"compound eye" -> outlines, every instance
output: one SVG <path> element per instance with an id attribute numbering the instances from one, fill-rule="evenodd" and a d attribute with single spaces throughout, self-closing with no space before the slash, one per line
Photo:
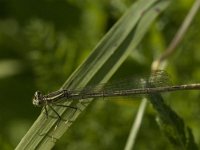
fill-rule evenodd
<path id="1" fill-rule="evenodd" d="M 38 91 L 36 91 L 34 95 L 33 101 L 33 105 L 37 106 L 41 106 L 43 98 L 42 92 Z"/>
<path id="2" fill-rule="evenodd" d="M 41 91 L 36 91 L 35 93 L 35 97 L 40 97 L 41 93 Z"/>

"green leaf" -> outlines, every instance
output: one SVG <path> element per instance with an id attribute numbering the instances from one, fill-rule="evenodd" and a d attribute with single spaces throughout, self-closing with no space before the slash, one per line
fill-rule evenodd
<path id="1" fill-rule="evenodd" d="M 94 50 L 90 55 L 70 77 L 64 84 L 61 89 L 73 89 L 85 86 L 91 84 L 95 84 L 108 81 L 115 72 L 128 56 L 132 50 L 134 50 L 139 43 L 149 27 L 153 21 L 169 4 L 169 0 L 139 0 L 130 8 L 112 28 L 103 38 L 97 45 Z M 57 119 L 50 117 L 47 119 L 43 111 L 24 137 L 19 144 L 16 149 L 50 149 L 54 146 L 56 139 L 59 139 L 76 119 L 78 116 L 85 108 L 88 104 L 84 104 L 78 101 L 67 101 L 62 104 L 70 106 L 75 106 L 79 108 L 75 113 L 73 109 L 67 108 L 62 108 L 60 107 L 55 109 L 60 115 L 68 121 L 61 121 L 55 131 L 55 127 L 57 123 Z M 55 116 L 55 113 L 49 110 L 49 116 Z"/>
<path id="2" fill-rule="evenodd" d="M 149 97 L 150 102 L 158 113 L 158 123 L 161 129 L 174 147 L 177 149 L 184 150 L 198 150 L 198 148 L 194 140 L 194 138 L 190 128 L 186 126 L 182 118 L 176 114 L 176 112 L 172 110 L 169 106 L 165 104 L 163 99 L 161 95 L 159 94 L 150 94 Z"/>

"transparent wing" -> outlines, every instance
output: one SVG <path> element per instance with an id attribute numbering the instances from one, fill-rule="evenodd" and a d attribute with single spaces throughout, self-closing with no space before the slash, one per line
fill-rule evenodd
<path id="1" fill-rule="evenodd" d="M 93 85 L 87 86 L 83 88 L 75 89 L 69 91 L 72 93 L 86 94 L 93 93 L 103 92 L 106 93 L 111 93 L 115 91 L 128 90 L 132 89 L 136 89 L 147 88 L 148 86 L 161 87 L 166 86 L 170 86 L 172 83 L 170 79 L 170 77 L 166 72 L 162 70 L 159 70 L 153 73 L 149 76 L 138 77 L 134 77 L 123 79 L 117 81 L 105 83 L 102 83 L 97 85 Z"/>

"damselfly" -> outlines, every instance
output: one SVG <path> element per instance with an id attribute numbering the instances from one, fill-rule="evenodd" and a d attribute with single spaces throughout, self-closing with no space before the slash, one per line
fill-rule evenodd
<path id="1" fill-rule="evenodd" d="M 57 116 L 61 119 L 60 115 L 59 115 L 53 107 L 54 105 L 58 106 L 62 106 L 64 105 L 58 105 L 61 101 L 66 100 L 82 100 L 92 98 L 108 97 L 127 96 L 141 95 L 148 94 L 170 92 L 184 90 L 200 90 L 200 83 L 193 84 L 171 85 L 170 82 L 168 74 L 164 71 L 156 71 L 156 72 L 151 75 L 151 76 L 147 78 L 133 79 L 123 80 L 119 82 L 114 82 L 110 84 L 103 84 L 85 87 L 86 88 L 82 88 L 75 90 L 68 90 L 66 89 L 53 92 L 46 95 L 43 95 L 43 93 L 39 91 L 36 91 L 33 100 L 33 105 L 37 106 L 38 107 L 44 107 L 46 114 L 48 114 L 47 110 L 47 106 L 48 106 L 55 112 Z M 76 107 L 70 106 L 65 106 L 70 108 L 77 109 Z"/>

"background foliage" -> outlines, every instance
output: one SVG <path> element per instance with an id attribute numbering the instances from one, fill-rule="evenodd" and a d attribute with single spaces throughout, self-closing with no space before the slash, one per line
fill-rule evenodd
<path id="1" fill-rule="evenodd" d="M 38 89 L 40 89 L 46 92 L 58 89 L 66 79 L 86 57 L 100 39 L 119 18 L 130 5 L 133 2 L 129 0 L 113 0 L 107 1 L 98 0 L 94 1 L 80 0 L 43 0 L 38 3 L 37 1 L 27 1 L 23 0 L 17 1 L 12 0 L 8 1 L 0 1 L 0 92 L 0 99 L 1 103 L 0 108 L 0 145 L 1 149 L 13 149 L 17 144 L 40 113 L 40 109 L 34 108 L 31 101 L 34 92 Z M 67 133 L 56 145 L 55 149 L 94 149 L 123 149 L 130 131 L 131 126 L 137 111 L 141 99 L 134 101 L 129 100 L 119 100 L 93 102 L 87 109 L 78 119 Z M 139 51 L 133 53 L 121 67 L 113 78 L 120 78 L 149 73 L 151 63 L 166 47 L 173 37 L 191 6 L 193 2 L 184 0 L 178 0 L 178 2 L 173 2 L 152 27 L 140 46 L 138 47 Z M 170 60 L 167 70 L 171 74 L 173 81 L 182 83 L 200 81 L 200 42 L 198 42 L 200 38 L 200 13 L 198 13 L 179 47 L 177 51 Z M 192 129 L 196 141 L 200 146 L 200 116 L 199 101 L 200 93 L 195 91 L 191 92 L 178 92 L 164 95 L 166 101 L 184 120 L 187 125 Z M 155 121 L 155 112 L 150 104 L 145 115 L 139 135 L 137 139 L 135 149 L 170 149 L 171 147 L 169 143 L 162 133 L 158 130 L 158 126 Z"/>

